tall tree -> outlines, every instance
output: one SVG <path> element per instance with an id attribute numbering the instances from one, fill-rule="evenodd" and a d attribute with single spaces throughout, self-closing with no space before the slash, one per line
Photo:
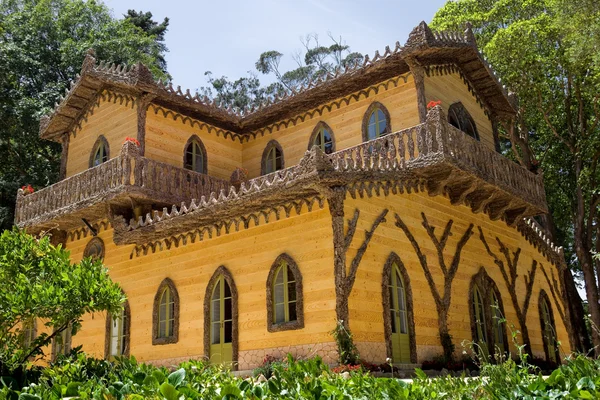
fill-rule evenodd
<path id="1" fill-rule="evenodd" d="M 582 270 L 592 322 L 600 327 L 600 312 L 597 276 L 600 264 L 592 258 L 592 251 L 598 249 L 600 192 L 598 185 L 600 174 L 598 163 L 600 156 L 600 52 L 600 3 L 593 0 L 460 0 L 448 3 L 438 11 L 431 25 L 435 29 L 458 29 L 470 22 L 482 50 L 507 85 L 516 93 L 519 101 L 518 114 L 514 120 L 502 121 L 505 150 L 517 161 L 531 170 L 543 172 L 552 218 L 544 218 L 549 231 L 555 234 L 555 241 L 564 244 L 568 261 L 575 270 Z M 569 303 L 572 327 L 577 330 L 581 348 L 585 339 L 582 322 L 583 310 L 569 270 L 565 269 L 563 276 L 570 299 Z M 594 330 L 591 335 L 596 349 L 600 348 L 600 333 Z"/>
<path id="2" fill-rule="evenodd" d="M 164 55 L 168 50 L 165 43 L 165 35 L 168 29 L 169 23 L 169 18 L 165 17 L 162 23 L 159 23 L 153 20 L 153 14 L 150 12 L 137 11 L 129 9 L 124 16 L 127 20 L 144 31 L 148 36 L 154 37 L 155 43 L 151 44 L 157 46 L 158 50 L 158 54 L 156 56 L 156 62 L 164 74 L 167 74 L 167 63 L 164 57 Z"/>
<path id="3" fill-rule="evenodd" d="M 40 116 L 48 112 L 68 86 L 69 81 L 79 72 L 86 52 L 90 48 L 94 48 L 99 59 L 120 63 L 134 64 L 141 61 L 150 68 L 157 78 L 166 77 L 159 62 L 166 49 L 159 44 L 156 34 L 150 34 L 134 25 L 129 19 L 114 19 L 105 5 L 94 1 L 68 0 L 6 0 L 0 2 L 0 151 L 4 157 L 0 167 L 0 229 L 10 227 L 13 221 L 15 197 L 18 188 L 28 183 L 41 188 L 55 182 L 58 177 L 60 161 L 60 146 L 54 143 L 40 140 L 38 134 Z"/>

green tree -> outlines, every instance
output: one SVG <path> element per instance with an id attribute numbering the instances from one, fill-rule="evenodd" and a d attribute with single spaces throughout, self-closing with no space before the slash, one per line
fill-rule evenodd
<path id="1" fill-rule="evenodd" d="M 165 78 L 160 61 L 166 50 L 161 42 L 163 31 L 151 29 L 147 32 L 137 26 L 129 19 L 114 19 L 104 4 L 93 1 L 69 0 L 2 0 L 0 4 L 0 149 L 3 159 L 0 165 L 0 228 L 10 227 L 13 221 L 14 207 L 17 189 L 27 183 L 42 188 L 58 180 L 60 160 L 60 146 L 55 143 L 40 140 L 38 134 L 40 116 L 47 113 L 67 88 L 70 80 L 79 72 L 86 52 L 90 47 L 96 50 L 97 58 L 111 62 L 133 64 L 141 61 L 150 68 L 157 78 Z"/>
<path id="2" fill-rule="evenodd" d="M 154 37 L 155 41 L 152 45 L 156 45 L 158 49 L 158 53 L 156 58 L 158 65 L 164 74 L 167 74 L 167 64 L 164 55 L 168 50 L 164 41 L 165 40 L 164 36 L 168 29 L 169 22 L 169 18 L 164 18 L 163 22 L 160 24 L 152 19 L 153 16 L 151 12 L 136 11 L 130 9 L 124 16 L 125 18 L 136 26 L 140 28 L 150 36 Z"/>
<path id="3" fill-rule="evenodd" d="M 76 264 L 71 264 L 69 252 L 58 246 L 52 245 L 48 236 L 38 239 L 15 228 L 3 232 L 0 236 L 0 280 L 5 288 L 0 293 L 0 371 L 3 375 L 14 372 L 24 366 L 30 360 L 43 355 L 43 348 L 51 343 L 52 339 L 68 328 L 74 335 L 80 327 L 82 316 L 87 313 L 106 311 L 116 314 L 120 311 L 124 298 L 119 286 L 112 282 L 101 262 L 87 258 Z M 51 333 L 41 333 L 31 340 L 26 340 L 24 327 L 32 319 L 44 324 Z"/>
<path id="4" fill-rule="evenodd" d="M 449 2 L 437 12 L 432 23 L 434 29 L 460 29 L 470 22 L 482 50 L 508 87 L 516 93 L 519 101 L 517 118 L 501 121 L 505 152 L 528 169 L 543 172 L 547 195 L 552 217 L 545 218 L 545 224 L 558 242 L 564 244 L 570 266 L 583 274 L 591 319 L 595 325 L 600 326 L 600 312 L 597 273 L 600 268 L 600 262 L 592 259 L 592 250 L 600 248 L 599 238 L 600 228 L 598 215 L 600 200 L 598 161 L 600 157 L 599 95 L 600 91 L 600 3 L 594 0 L 461 0 Z M 576 331 L 584 325 L 580 318 L 583 313 L 570 271 L 566 270 L 564 279 L 570 298 L 570 314 L 574 319 L 571 324 Z M 593 330 L 592 338 L 597 350 L 600 345 L 600 334 Z M 585 332 L 579 329 L 578 336 L 585 342 Z"/>

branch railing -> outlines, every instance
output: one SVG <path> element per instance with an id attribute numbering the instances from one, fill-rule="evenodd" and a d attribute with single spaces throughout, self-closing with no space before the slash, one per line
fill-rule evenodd
<path id="1" fill-rule="evenodd" d="M 81 203 L 92 202 L 105 198 L 127 186 L 139 189 L 158 200 L 162 198 L 170 202 L 188 201 L 193 198 L 208 197 L 210 193 L 228 189 L 230 184 L 224 180 L 156 161 L 140 156 L 135 144 L 126 141 L 120 155 L 106 162 L 63 180 L 53 185 L 30 194 L 25 194 L 23 190 L 18 191 L 15 214 L 15 223 L 20 226 L 26 225 L 28 221 L 53 215 Z"/>

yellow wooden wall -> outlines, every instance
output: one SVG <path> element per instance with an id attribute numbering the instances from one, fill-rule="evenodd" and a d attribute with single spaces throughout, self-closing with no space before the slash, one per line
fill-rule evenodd
<path id="1" fill-rule="evenodd" d="M 67 164 L 66 177 L 72 176 L 89 168 L 89 162 L 90 156 L 97 139 L 100 135 L 104 135 L 109 144 L 110 152 L 109 156 L 112 158 L 119 155 L 121 150 L 122 145 L 126 137 L 137 137 L 137 113 L 135 104 L 130 100 L 127 104 L 121 103 L 120 99 L 111 100 L 107 99 L 101 99 L 98 106 L 94 107 L 93 114 L 89 115 L 87 120 L 82 123 L 81 129 L 77 129 L 71 136 L 69 146 Z"/>
<path id="2" fill-rule="evenodd" d="M 131 353 L 140 361 L 164 360 L 180 357 L 197 357 L 203 355 L 204 316 L 203 311 L 205 291 L 210 278 L 220 265 L 226 266 L 232 274 L 237 287 L 239 298 L 239 351 L 333 341 L 329 333 L 335 324 L 335 297 L 333 285 L 331 222 L 328 209 L 315 208 L 309 213 L 304 205 L 301 214 L 265 224 L 261 217 L 261 224 L 233 233 L 183 246 L 137 258 L 129 259 L 133 246 L 116 246 L 112 241 L 113 229 L 101 231 L 99 235 L 105 242 L 106 250 L 105 262 L 113 279 L 120 283 L 130 302 L 132 320 L 131 327 Z M 297 263 L 303 277 L 305 329 L 268 333 L 266 322 L 266 283 L 271 264 L 283 252 L 290 255 Z M 165 277 L 171 278 L 177 287 L 181 306 L 178 344 L 152 346 L 152 311 L 154 296 L 160 284 Z M 84 344 L 84 351 L 99 357 L 104 356 L 105 326 L 105 315 L 98 314 L 85 317 L 82 330 L 73 338 L 73 346 Z M 74 261 L 80 260 L 86 244 L 91 238 L 83 238 L 66 243 Z"/>
<path id="3" fill-rule="evenodd" d="M 476 98 L 469 91 L 467 86 L 457 72 L 440 76 L 425 76 L 425 94 L 427 102 L 434 101 L 441 101 L 443 109 L 447 113 L 450 105 L 459 101 L 464 105 L 476 123 L 481 142 L 490 148 L 495 149 L 492 126 L 491 122 L 485 114 L 484 110 L 477 102 Z"/>
<path id="4" fill-rule="evenodd" d="M 287 128 L 283 126 L 274 129 L 272 133 L 266 131 L 264 135 L 258 134 L 256 138 L 243 143 L 243 165 L 248 171 L 250 177 L 260 176 L 261 170 L 261 160 L 263 152 L 268 142 L 274 139 L 282 146 L 286 167 L 296 165 L 309 147 L 309 141 L 313 130 L 318 122 L 322 121 L 328 124 L 332 130 L 336 141 L 335 146 L 336 150 L 340 150 L 357 145 L 362 142 L 362 123 L 364 114 L 371 103 L 377 101 L 383 104 L 388 110 L 390 114 L 392 132 L 419 124 L 416 91 L 412 75 L 408 74 L 392 80 L 398 83 L 391 82 L 387 84 L 387 89 L 383 84 L 389 81 L 374 85 L 378 90 L 370 89 L 367 96 L 363 92 L 357 100 L 351 99 L 348 105 L 341 103 L 341 107 L 333 106 L 331 111 L 325 110 L 320 114 L 314 109 L 321 109 L 321 106 L 309 111 L 314 117 L 306 116 L 304 121 L 298 120 L 296 124 L 290 123 Z"/>
<path id="5" fill-rule="evenodd" d="M 183 168 L 183 157 L 185 144 L 192 135 L 197 135 L 205 146 L 207 155 L 208 174 L 223 179 L 229 180 L 232 172 L 238 167 L 242 167 L 242 146 L 239 141 L 226 138 L 220 133 L 218 137 L 215 129 L 209 130 L 205 125 L 201 128 L 197 125 L 191 126 L 188 121 L 183 122 L 181 116 L 175 121 L 170 112 L 166 117 L 160 110 L 156 114 L 152 105 L 148 110 L 146 124 L 146 140 L 145 155 L 149 158 Z"/>
<path id="6" fill-rule="evenodd" d="M 497 236 L 513 251 L 522 247 L 517 288 L 521 303 L 525 294 L 524 275 L 530 269 L 533 258 L 543 265 L 548 274 L 554 267 L 514 229 L 499 221 L 491 221 L 484 213 L 474 214 L 466 206 L 453 206 L 442 196 L 432 197 L 422 193 L 413 193 L 358 199 L 348 197 L 345 208 L 346 215 L 352 215 L 357 207 L 361 212 L 357 232 L 348 255 L 348 260 L 352 259 L 363 239 L 365 229 L 370 229 L 373 222 L 384 208 L 390 209 L 385 221 L 376 231 L 360 266 L 350 300 L 350 325 L 356 342 L 380 342 L 384 340 L 383 314 L 381 288 L 383 267 L 391 252 L 395 252 L 403 262 L 410 278 L 413 297 L 414 317 L 418 358 L 420 362 L 443 352 L 439 342 L 437 316 L 435 304 L 424 274 L 412 246 L 401 229 L 395 226 L 395 213 L 399 215 L 410 229 L 427 258 L 441 295 L 443 295 L 443 276 L 437 262 L 437 252 L 423 226 L 420 212 L 424 212 L 430 224 L 436 227 L 435 233 L 439 238 L 449 219 L 453 219 L 452 236 L 448 239 L 446 259 L 449 266 L 456 246 L 471 221 L 475 224 L 474 233 L 462 251 L 461 262 L 452 287 L 452 298 L 449 315 L 449 328 L 458 354 L 462 353 L 461 341 L 472 341 L 468 300 L 469 287 L 472 276 L 478 273 L 482 265 L 497 285 L 501 295 L 507 320 L 519 329 L 519 324 L 500 270 L 486 251 L 479 237 L 477 226 L 481 226 L 493 251 L 500 255 L 495 238 Z M 545 358 L 538 309 L 539 292 L 542 287 L 551 298 L 549 287 L 541 271 L 538 267 L 527 319 L 534 354 Z M 567 331 L 552 299 L 551 303 L 559 337 L 565 354 L 570 352 Z"/>

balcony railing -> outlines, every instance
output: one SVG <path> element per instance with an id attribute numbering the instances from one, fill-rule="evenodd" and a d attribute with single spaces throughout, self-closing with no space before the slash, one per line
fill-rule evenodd
<path id="1" fill-rule="evenodd" d="M 124 194 L 147 199 L 157 203 L 176 204 L 213 193 L 229 188 L 230 182 L 156 161 L 140 156 L 136 145 L 126 141 L 120 155 L 104 163 L 63 180 L 53 185 L 30 194 L 26 194 L 19 190 L 16 206 L 15 223 L 21 227 L 46 223 L 60 216 Z"/>

